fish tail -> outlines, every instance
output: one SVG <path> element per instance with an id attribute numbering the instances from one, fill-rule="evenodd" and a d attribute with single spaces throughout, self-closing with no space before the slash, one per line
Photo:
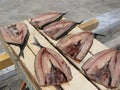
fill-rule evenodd
<path id="1" fill-rule="evenodd" d="M 94 33 L 94 37 L 97 38 L 97 36 L 101 36 L 105 37 L 105 35 L 96 33 Z"/>
<path id="2" fill-rule="evenodd" d="M 76 24 L 80 24 L 84 22 L 84 20 L 79 21 L 81 22 L 76 22 Z"/>
<path id="3" fill-rule="evenodd" d="M 58 90 L 65 90 L 59 85 L 55 85 L 55 88 Z"/>
<path id="4" fill-rule="evenodd" d="M 67 11 L 63 13 L 62 16 L 63 16 L 69 12 Z"/>
<path id="5" fill-rule="evenodd" d="M 41 48 L 44 48 L 39 42 L 35 36 L 34 39 L 35 42 L 33 43 L 32 44 L 37 46 Z"/>
<path id="6" fill-rule="evenodd" d="M 23 50 L 20 50 L 20 52 L 18 56 L 20 57 L 21 55 L 24 59 L 24 55 Z"/>
<path id="7" fill-rule="evenodd" d="M 24 55 L 23 51 L 21 51 L 20 56 L 22 56 L 24 59 Z"/>

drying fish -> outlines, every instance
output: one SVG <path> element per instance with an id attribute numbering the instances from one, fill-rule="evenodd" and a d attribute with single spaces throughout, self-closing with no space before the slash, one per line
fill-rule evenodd
<path id="1" fill-rule="evenodd" d="M 62 21 L 59 21 L 52 23 L 45 27 L 43 29 L 45 33 L 46 34 L 51 38 L 55 40 L 56 40 L 60 38 L 65 35 L 77 25 L 82 23 L 84 21 L 78 22 L 80 23 L 77 22 L 64 20 L 60 20 Z"/>
<path id="2" fill-rule="evenodd" d="M 87 61 L 82 67 L 88 77 L 92 80 L 108 88 L 114 88 L 118 87 L 120 80 L 120 52 L 114 49 L 106 49 L 108 50 L 104 50 L 100 52 L 99 52 L 87 60 Z"/>
<path id="3" fill-rule="evenodd" d="M 88 52 L 93 42 L 93 40 L 94 34 L 91 32 L 89 32 L 85 31 L 87 32 L 83 32 L 76 34 L 71 34 L 67 36 L 62 39 L 57 43 L 57 47 L 65 54 L 70 57 L 79 62 L 83 59 Z"/>
<path id="4" fill-rule="evenodd" d="M 4 39 L 8 44 L 12 44 L 20 47 L 20 51 L 19 56 L 22 55 L 24 58 L 23 51 L 25 46 L 26 46 L 29 36 L 29 32 L 27 27 L 25 23 L 21 22 L 18 23 L 14 24 L 16 25 L 12 25 L 8 27 L 4 28 L 0 28 L 0 32 Z"/>
<path id="5" fill-rule="evenodd" d="M 40 28 L 41 29 L 46 25 L 50 24 L 52 22 L 57 21 L 61 19 L 63 15 L 67 14 L 66 13 L 54 12 L 48 12 L 50 13 L 46 13 L 32 19 L 31 19 L 30 23 L 36 28 Z"/>
<path id="6" fill-rule="evenodd" d="M 35 72 L 40 85 L 43 86 L 58 85 L 62 84 L 63 83 L 69 82 L 72 78 L 71 72 L 70 69 L 64 61 L 59 54 L 58 54 L 53 50 L 49 48 L 42 47 L 38 53 L 36 57 L 34 65 L 35 69 Z M 35 41 L 37 41 L 38 42 L 36 38 L 35 37 Z"/>

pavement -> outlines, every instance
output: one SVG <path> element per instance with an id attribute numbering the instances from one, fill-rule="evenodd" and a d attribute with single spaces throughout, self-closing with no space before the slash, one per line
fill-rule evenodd
<path id="1" fill-rule="evenodd" d="M 64 16 L 66 17 L 66 18 L 71 20 L 78 21 L 85 19 L 89 19 L 89 18 L 97 16 L 103 13 L 108 12 L 115 9 L 120 8 L 120 0 L 0 0 L 0 26 L 4 26 L 8 25 L 12 23 L 16 23 L 16 22 L 30 18 L 38 15 L 42 13 L 53 11 L 64 12 L 68 11 L 68 14 Z"/>

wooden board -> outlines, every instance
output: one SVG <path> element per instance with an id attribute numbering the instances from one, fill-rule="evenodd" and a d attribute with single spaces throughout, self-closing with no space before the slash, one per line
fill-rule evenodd
<path id="1" fill-rule="evenodd" d="M 34 63 L 35 57 L 38 52 L 40 49 L 40 48 L 32 44 L 34 41 L 34 37 L 36 37 L 38 39 L 42 46 L 47 47 L 52 49 L 61 56 L 70 68 L 73 78 L 70 82 L 63 84 L 60 86 L 65 90 L 88 90 L 90 88 L 93 90 L 97 90 L 97 88 L 82 75 L 76 68 L 67 61 L 65 57 L 60 54 L 48 41 L 34 28 L 30 25 L 28 21 L 24 21 L 28 27 L 30 33 L 30 37 L 29 38 L 28 43 L 24 50 L 24 56 L 25 56 L 24 58 L 20 57 L 20 62 L 19 62 L 22 67 L 23 67 L 25 74 L 26 72 L 25 76 L 30 78 L 29 80 L 31 79 L 34 86 L 35 86 L 36 90 L 42 89 L 43 90 L 55 90 L 57 89 L 53 86 L 46 87 L 42 87 L 40 86 L 36 77 L 34 67 Z M 14 50 L 17 55 L 18 55 L 20 50 L 19 49 L 18 47 L 11 45 L 12 49 Z"/>
<path id="2" fill-rule="evenodd" d="M 25 56 L 24 58 L 20 57 L 20 59 L 19 63 L 23 70 L 24 75 L 29 79 L 26 80 L 30 81 L 36 90 L 41 90 L 39 89 L 46 90 L 55 90 L 57 89 L 53 86 L 46 87 L 42 87 L 40 86 L 36 77 L 34 67 L 34 63 L 35 57 L 40 49 L 40 48 L 32 44 L 34 41 L 34 37 L 36 37 L 38 39 L 42 46 L 50 48 L 57 52 L 64 60 L 70 68 L 72 73 L 73 79 L 69 82 L 65 84 L 62 84 L 61 87 L 65 90 L 99 90 L 97 89 L 102 90 L 111 90 L 109 89 L 108 89 L 101 85 L 97 84 L 94 82 L 90 82 L 85 76 L 82 70 L 81 71 L 81 67 L 86 60 L 94 54 L 105 49 L 107 49 L 107 47 L 102 44 L 98 41 L 94 39 L 93 45 L 92 46 L 89 51 L 89 52 L 81 63 L 77 63 L 75 62 L 70 58 L 61 54 L 58 50 L 54 48 L 59 40 L 55 41 L 51 39 L 48 36 L 47 37 L 41 29 L 39 33 L 27 20 L 24 21 L 28 27 L 30 33 L 30 37 L 29 38 L 28 43 L 24 50 L 24 56 Z M 83 31 L 79 28 L 78 27 L 74 28 L 71 32 L 70 30 L 69 34 L 74 33 L 78 33 Z M 18 47 L 11 45 L 12 48 L 17 55 L 18 55 L 19 51 L 20 51 Z"/>
<path id="3" fill-rule="evenodd" d="M 13 63 L 11 59 L 11 57 L 9 53 L 9 49 L 8 49 L 6 44 L 1 35 L 0 36 L 0 70 L 1 70 L 8 67 L 13 65 Z"/>
<path id="4" fill-rule="evenodd" d="M 88 20 L 88 21 L 81 23 L 83 24 L 78 25 L 79 28 L 85 31 L 90 31 L 97 28 L 97 27 L 99 23 L 100 22 L 96 19 L 91 19 L 93 20 Z"/>
<path id="5" fill-rule="evenodd" d="M 13 63 L 11 59 L 10 60 L 10 55 L 6 52 L 2 54 L 0 54 L 0 70 L 1 70 L 9 66 L 13 65 Z"/>
<path id="6" fill-rule="evenodd" d="M 72 63 L 72 65 L 84 75 L 85 75 L 82 69 L 81 70 L 81 66 L 86 62 L 86 60 L 96 53 L 106 49 L 108 49 L 108 47 L 107 47 L 95 39 L 94 38 L 93 44 L 90 49 L 88 53 L 82 61 L 83 62 L 79 63 L 73 62 L 75 61 L 67 56 L 65 56 L 70 63 Z M 40 28 L 38 31 L 55 47 L 56 47 L 56 45 L 59 40 L 55 41 L 56 40 L 53 40 L 46 35 L 43 31 L 44 30 L 40 30 Z M 104 90 L 112 90 L 114 89 L 109 89 L 101 85 L 94 82 L 91 83 L 95 83 L 93 84 L 99 88 L 97 89 Z M 83 31 L 78 27 L 76 27 L 67 34 L 69 34 L 78 33 Z M 116 90 L 120 89 L 120 85 L 117 89 L 114 90 Z"/>

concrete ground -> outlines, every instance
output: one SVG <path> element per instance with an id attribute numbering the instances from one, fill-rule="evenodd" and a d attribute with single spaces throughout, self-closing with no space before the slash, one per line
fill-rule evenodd
<path id="1" fill-rule="evenodd" d="M 114 10 L 118 8 L 120 8 L 120 0 L 0 0 L 0 26 L 5 26 L 23 20 L 33 17 L 45 12 L 53 11 L 64 12 L 68 11 L 68 14 L 65 15 L 66 18 L 70 20 L 79 21 L 84 20 L 82 19 L 87 19 L 92 18 L 109 11 Z M 20 75 L 10 78 L 10 80 L 6 80 L 4 83 L 4 85 L 0 84 L 0 90 L 19 90 L 17 89 L 16 88 L 17 83 L 16 85 L 15 83 L 19 82 L 21 78 L 18 76 Z"/>
<path id="2" fill-rule="evenodd" d="M 20 21 L 26 19 L 33 17 L 45 12 L 54 11 L 64 12 L 68 11 L 68 13 L 65 17 L 71 20 L 80 21 L 82 19 L 88 19 L 88 18 L 96 16 L 101 14 L 115 9 L 120 8 L 120 0 L 0 0 L 0 26 L 3 26 Z"/>

